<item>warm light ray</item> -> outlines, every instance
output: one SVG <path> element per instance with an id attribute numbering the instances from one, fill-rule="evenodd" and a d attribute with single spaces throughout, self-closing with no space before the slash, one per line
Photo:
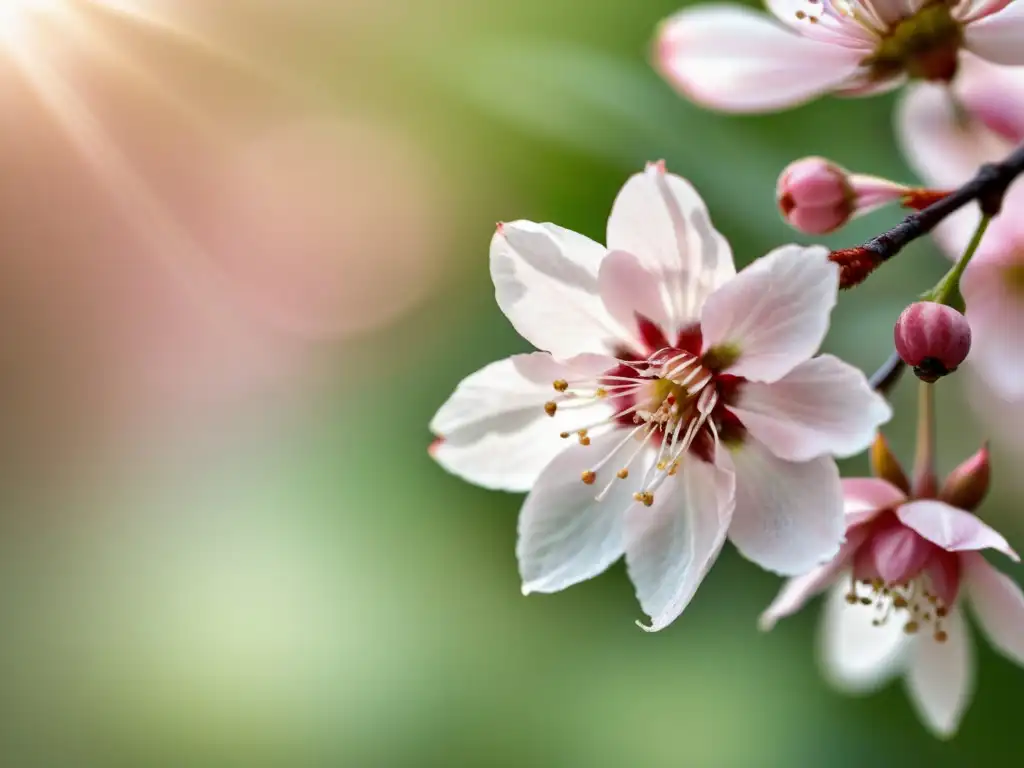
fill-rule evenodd
<path id="1" fill-rule="evenodd" d="M 125 214 L 126 221 L 150 244 L 152 253 L 158 256 L 161 264 L 204 309 L 222 311 L 222 298 L 229 293 L 220 289 L 223 279 L 206 252 L 178 223 L 173 215 L 111 140 L 92 113 L 28 43 L 21 39 L 8 40 L 7 47 L 12 59 L 88 165 Z"/>
<path id="2" fill-rule="evenodd" d="M 72 42 L 95 59 L 111 67 L 120 75 L 131 79 L 149 96 L 155 96 L 184 119 L 207 139 L 216 139 L 220 133 L 213 120 L 207 118 L 179 95 L 166 87 L 165 83 L 150 71 L 117 49 L 111 42 L 107 33 L 93 24 L 78 9 L 65 4 L 54 8 L 54 15 L 58 17 L 62 31 L 67 33 Z"/>

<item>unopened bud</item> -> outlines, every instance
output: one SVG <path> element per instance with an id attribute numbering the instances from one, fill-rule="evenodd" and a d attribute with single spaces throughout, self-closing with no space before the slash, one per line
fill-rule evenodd
<path id="1" fill-rule="evenodd" d="M 807 157 L 790 164 L 778 178 L 776 193 L 777 203 L 786 221 L 794 228 L 807 234 L 820 235 L 835 231 L 852 219 L 887 203 L 901 200 L 907 190 L 905 186 L 877 177 L 849 173 L 841 167 L 821 157 Z"/>
<path id="2" fill-rule="evenodd" d="M 876 438 L 871 448 L 870 459 L 872 471 L 875 476 L 888 482 L 906 493 L 910 493 L 910 484 L 904 471 L 898 460 L 892 452 L 887 441 L 880 432 Z"/>
<path id="3" fill-rule="evenodd" d="M 940 494 L 940 499 L 957 508 L 972 511 L 978 507 L 986 495 L 989 487 L 991 472 L 989 453 L 987 443 L 978 452 L 955 468 L 947 477 Z"/>
<path id="4" fill-rule="evenodd" d="M 916 375 L 923 381 L 932 382 L 956 370 L 968 355 L 971 343 L 971 331 L 967 319 L 955 309 L 935 302 L 921 301 L 908 306 L 901 314 L 894 328 L 894 338 L 896 349 L 902 360 L 912 367 Z"/>

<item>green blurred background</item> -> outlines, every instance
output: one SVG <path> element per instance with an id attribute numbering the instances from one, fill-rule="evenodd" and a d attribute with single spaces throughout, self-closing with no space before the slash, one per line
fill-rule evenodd
<path id="1" fill-rule="evenodd" d="M 657 22 L 678 8 L 678 0 L 471 0 L 142 2 L 149 23 L 103 6 L 81 12 L 123 58 L 148 74 L 120 111 L 73 68 L 46 20 L 47 50 L 103 120 L 116 143 L 176 135 L 156 99 L 156 84 L 209 120 L 247 137 L 263 117 L 311 109 L 387 138 L 330 166 L 342 181 L 355 160 L 371 157 L 389 171 L 345 198 L 317 197 L 324 225 L 354 207 L 368 234 L 329 265 L 343 321 L 298 343 L 317 384 L 254 396 L 247 378 L 201 417 L 183 418 L 161 394 L 141 410 L 167 411 L 174 428 L 133 425 L 112 440 L 106 419 L 73 420 L 63 406 L 81 401 L 82 376 L 96 372 L 93 356 L 62 368 L 87 331 L 70 308 L 34 324 L 14 312 L 3 337 L 13 339 L 5 395 L 7 468 L 0 544 L 1 670 L 0 764 L 12 766 L 739 766 L 950 766 L 1002 764 L 1020 759 L 1017 700 L 1024 673 L 979 644 L 979 693 L 955 741 L 939 744 L 920 727 L 898 684 L 866 699 L 847 699 L 829 690 L 814 665 L 815 608 L 761 635 L 755 621 L 779 583 L 727 550 L 684 616 L 660 635 L 645 635 L 633 623 L 642 616 L 622 567 L 560 595 L 521 597 L 514 554 L 518 496 L 482 491 L 448 476 L 427 458 L 428 420 L 462 377 L 492 360 L 527 349 L 495 306 L 487 266 L 487 245 L 497 220 L 553 221 L 601 240 L 613 196 L 628 175 L 659 158 L 698 186 L 741 265 L 796 236 L 779 220 L 773 204 L 774 179 L 790 160 L 813 153 L 827 156 L 852 169 L 912 181 L 892 139 L 893 96 L 861 101 L 826 100 L 784 114 L 755 118 L 714 116 L 682 101 L 648 67 L 648 46 Z M 933 246 L 922 242 L 839 303 L 826 348 L 870 371 L 889 355 L 892 324 L 902 308 L 943 273 L 945 264 Z M 974 451 L 983 437 L 959 379 L 940 385 L 940 462 L 945 471 Z M 996 443 L 994 491 L 981 513 L 1020 548 L 1024 539 L 1013 445 Z M 911 460 L 915 391 L 908 381 L 895 394 L 897 416 L 887 431 L 899 455 Z M 31 238 L 65 228 L 53 184 L 37 198 L 48 214 L 6 251 L 32 253 Z M 41 280 L 46 296 L 64 281 L 65 260 L 89 249 L 89 232 L 78 230 Z M 863 240 L 897 220 L 891 211 L 858 222 L 826 242 L 843 246 Z M 210 359 L 169 364 L 160 381 L 177 392 L 182 371 L 201 375 Z M 157 141 L 134 147 L 136 168 L 170 150 Z M 137 307 L 119 305 L 113 326 L 135 326 Z M 22 199 L 26 184 L 7 181 L 0 200 Z M 143 328 L 142 349 L 165 348 L 164 337 Z M 105 367 L 93 386 L 103 393 L 116 389 Z M 861 457 L 845 463 L 846 474 L 865 473 Z M 46 381 L 48 397 L 22 397 Z M 303 267 L 289 251 L 283 272 Z M 378 319 L 373 309 L 405 297 Z"/>

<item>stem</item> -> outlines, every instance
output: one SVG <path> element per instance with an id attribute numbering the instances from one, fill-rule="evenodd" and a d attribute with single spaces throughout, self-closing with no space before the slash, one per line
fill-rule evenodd
<path id="1" fill-rule="evenodd" d="M 934 394 L 934 386 L 922 381 L 919 386 L 917 437 L 917 450 L 914 467 L 912 486 L 914 498 L 933 498 L 937 491 L 937 477 L 935 469 L 935 444 L 936 440 Z"/>
<path id="2" fill-rule="evenodd" d="M 884 396 L 888 395 L 899 381 L 907 366 L 898 353 L 893 352 L 883 365 L 870 377 L 869 384 L 872 388 Z"/>
<path id="3" fill-rule="evenodd" d="M 841 265 L 841 287 L 849 288 L 863 281 L 873 270 L 899 253 L 908 244 L 928 233 L 949 216 L 971 202 L 977 201 L 984 217 L 992 218 L 1000 213 L 1006 190 L 1016 178 L 1024 173 L 1024 143 L 1000 162 L 981 165 L 972 179 L 925 209 L 911 214 L 894 227 L 859 246 L 833 251 L 831 258 Z"/>
<path id="4" fill-rule="evenodd" d="M 961 257 L 932 290 L 924 295 L 924 299 L 946 305 L 952 305 L 953 300 L 959 298 L 959 285 L 964 271 L 976 252 L 991 221 L 991 216 L 983 215 L 980 220 L 965 251 Z"/>

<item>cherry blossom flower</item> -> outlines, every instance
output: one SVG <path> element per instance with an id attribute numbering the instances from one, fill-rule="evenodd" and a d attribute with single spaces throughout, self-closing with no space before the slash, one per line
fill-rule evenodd
<path id="1" fill-rule="evenodd" d="M 843 480 L 847 534 L 839 554 L 830 562 L 788 582 L 761 618 L 762 629 L 770 629 L 780 619 L 798 612 L 813 596 L 831 588 L 821 627 L 821 662 L 831 683 L 850 693 L 868 693 L 900 674 L 923 723 L 935 734 L 945 738 L 955 733 L 973 692 L 973 653 L 962 605 L 969 602 L 980 627 L 995 649 L 1024 666 L 1024 595 L 1014 581 L 991 566 L 979 552 L 990 548 L 1019 560 L 1002 536 L 966 510 L 953 506 L 953 502 L 979 503 L 978 483 L 988 484 L 987 451 L 982 451 L 951 475 L 938 498 L 911 499 L 903 489 L 883 479 L 861 478 Z"/>
<path id="2" fill-rule="evenodd" d="M 602 573 L 624 554 L 640 601 L 656 630 L 668 625 L 684 609 L 729 536 L 742 554 L 764 567 L 783 573 L 799 573 L 835 554 L 842 535 L 841 485 L 832 455 L 848 456 L 866 448 L 877 425 L 889 419 L 890 409 L 856 369 L 829 355 L 811 358 L 824 338 L 837 290 L 837 272 L 823 247 L 782 246 L 736 274 L 730 247 L 713 226 L 704 203 L 689 183 L 655 164 L 629 179 L 616 199 L 608 223 L 607 248 L 559 226 L 520 221 L 500 225 L 491 245 L 491 272 L 499 305 L 520 334 L 540 351 L 496 362 L 467 377 L 434 417 L 432 455 L 444 468 L 469 481 L 495 490 L 530 491 L 520 515 L 517 553 L 525 592 L 554 592 Z"/>
<path id="3" fill-rule="evenodd" d="M 730 112 L 763 112 L 794 106 L 828 92 L 851 96 L 872 94 L 897 86 L 908 77 L 947 82 L 956 74 L 960 50 L 965 48 L 993 62 L 1014 65 L 1024 64 L 1024 3 L 1007 0 L 954 0 L 945 3 L 922 0 L 765 0 L 775 18 L 738 5 L 711 4 L 685 9 L 663 23 L 656 38 L 656 65 L 666 78 L 685 95 L 704 106 Z"/>
<path id="4" fill-rule="evenodd" d="M 954 104 L 947 89 L 923 83 L 909 90 L 901 105 L 898 122 L 903 149 L 915 170 L 926 182 L 955 187 L 972 177 L 982 163 L 1003 159 L 1024 137 L 1024 68 L 999 67 L 967 57 L 953 91 L 959 107 Z M 1001 215 L 993 221 L 960 283 L 972 332 L 972 348 L 968 362 L 996 394 L 1006 401 L 1024 401 L 1024 351 L 1018 330 L 1024 326 L 1024 184 L 1019 180 L 1008 189 Z M 971 207 L 952 216 L 936 230 L 936 240 L 951 258 L 958 258 L 968 243 L 978 220 L 977 208 Z"/>

